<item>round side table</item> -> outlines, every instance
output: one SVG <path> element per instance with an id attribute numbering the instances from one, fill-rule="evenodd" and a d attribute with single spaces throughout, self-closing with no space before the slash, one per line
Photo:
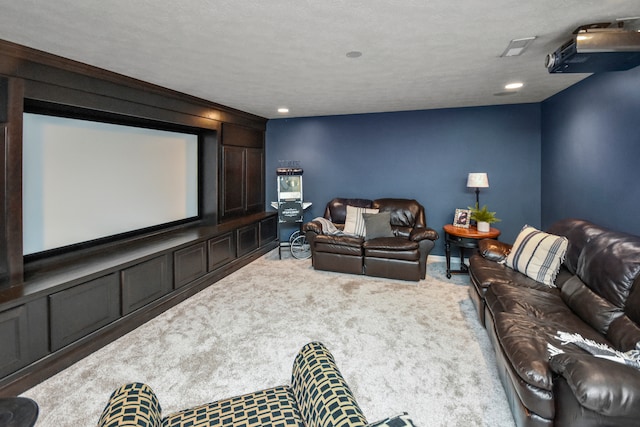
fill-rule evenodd
<path id="1" fill-rule="evenodd" d="M 479 232 L 475 226 L 471 226 L 468 228 L 456 227 L 451 224 L 444 225 L 445 239 L 446 271 L 447 278 L 451 278 L 451 274 L 462 273 L 468 273 L 468 268 L 464 261 L 464 252 L 465 248 L 471 249 L 478 248 L 478 241 L 482 239 L 489 238 L 495 239 L 502 233 L 496 228 L 490 228 L 489 232 Z M 451 245 L 458 247 L 460 252 L 460 270 L 451 270 Z"/>
<path id="2" fill-rule="evenodd" d="M 38 405 L 31 399 L 23 397 L 11 397 L 7 398 L 0 398 L 0 426 L 7 427 L 30 427 L 34 426 L 38 416 Z"/>

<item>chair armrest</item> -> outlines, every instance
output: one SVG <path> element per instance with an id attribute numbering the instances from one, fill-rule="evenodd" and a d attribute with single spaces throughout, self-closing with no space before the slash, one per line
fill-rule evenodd
<path id="1" fill-rule="evenodd" d="M 161 427 L 161 407 L 155 394 L 148 385 L 140 383 L 130 383 L 122 386 L 113 392 L 98 422 L 97 427 L 128 426 Z"/>
<path id="2" fill-rule="evenodd" d="M 552 370 L 564 378 L 573 392 L 577 401 L 583 406 L 598 413 L 608 416 L 619 416 L 633 418 L 640 418 L 640 371 L 624 364 L 586 354 L 570 353 L 562 353 L 551 357 L 549 363 Z"/>
<path id="3" fill-rule="evenodd" d="M 498 241 L 494 239 L 483 239 L 478 242 L 479 251 L 483 257 L 487 259 L 492 261 L 499 262 L 505 261 L 512 248 L 512 245 Z"/>
<path id="4" fill-rule="evenodd" d="M 302 231 L 305 232 L 310 231 L 314 232 L 319 235 L 323 234 L 322 226 L 320 222 L 318 221 L 313 221 L 313 220 L 303 224 Z"/>
<path id="5" fill-rule="evenodd" d="M 438 233 L 434 229 L 427 227 L 417 227 L 413 228 L 409 236 L 409 240 L 418 242 L 426 239 L 434 241 L 439 239 Z"/>
<path id="6" fill-rule="evenodd" d="M 349 387 L 336 366 L 334 358 L 322 343 L 312 342 L 303 347 L 295 358 L 292 375 L 291 388 L 303 419 L 308 427 L 326 427 L 347 425 L 351 427 L 364 427 L 367 422 Z"/>

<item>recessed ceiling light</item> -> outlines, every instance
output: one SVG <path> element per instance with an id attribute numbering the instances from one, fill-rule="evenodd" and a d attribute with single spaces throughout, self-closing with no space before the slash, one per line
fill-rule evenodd
<path id="1" fill-rule="evenodd" d="M 278 113 L 284 114 L 289 113 L 289 109 L 285 107 L 278 108 Z"/>
<path id="2" fill-rule="evenodd" d="M 358 51 L 349 51 L 351 52 L 347 52 L 346 55 L 349 58 L 357 58 L 362 56 L 362 52 Z"/>
<path id="3" fill-rule="evenodd" d="M 505 89 L 509 90 L 513 90 L 522 88 L 525 85 L 521 82 L 515 82 L 505 85 Z"/>

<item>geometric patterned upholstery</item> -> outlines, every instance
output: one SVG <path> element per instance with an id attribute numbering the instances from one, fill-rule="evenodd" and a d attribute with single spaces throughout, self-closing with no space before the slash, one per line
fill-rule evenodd
<path id="1" fill-rule="evenodd" d="M 123 386 L 115 390 L 112 394 L 107 405 L 102 414 L 98 423 L 98 427 L 122 427 L 126 426 L 147 427 L 161 427 L 161 407 L 155 394 L 148 385 L 140 383 L 131 383 Z"/>
<path id="2" fill-rule="evenodd" d="M 244 427 L 281 426 L 304 427 L 304 426 L 289 387 L 281 386 L 203 405 L 173 414 L 163 419 L 162 427 L 202 426 L 225 426 Z"/>
<path id="3" fill-rule="evenodd" d="M 156 396 L 149 386 L 139 383 L 126 384 L 113 392 L 98 422 L 98 427 L 252 427 L 363 427 L 368 424 L 351 391 L 339 371 L 331 354 L 322 343 L 312 342 L 302 347 L 294 362 L 291 386 L 280 386 L 195 407 L 172 414 L 162 419 L 160 405 Z M 401 420 L 397 417 L 387 425 L 400 427 L 413 424 L 395 424 Z"/>
<path id="4" fill-rule="evenodd" d="M 301 413 L 308 427 L 356 427 L 365 426 L 367 422 L 352 393 L 337 367 L 333 356 L 321 342 L 311 342 L 303 347 L 298 354 L 294 363 L 291 387 Z"/>

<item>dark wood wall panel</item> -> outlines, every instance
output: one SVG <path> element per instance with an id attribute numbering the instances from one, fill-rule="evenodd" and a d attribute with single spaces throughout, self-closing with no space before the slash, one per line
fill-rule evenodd
<path id="1" fill-rule="evenodd" d="M 230 145 L 253 148 L 264 148 L 264 132 L 260 130 L 237 125 L 229 123 L 224 123 L 222 126 L 222 141 L 223 145 Z"/>

